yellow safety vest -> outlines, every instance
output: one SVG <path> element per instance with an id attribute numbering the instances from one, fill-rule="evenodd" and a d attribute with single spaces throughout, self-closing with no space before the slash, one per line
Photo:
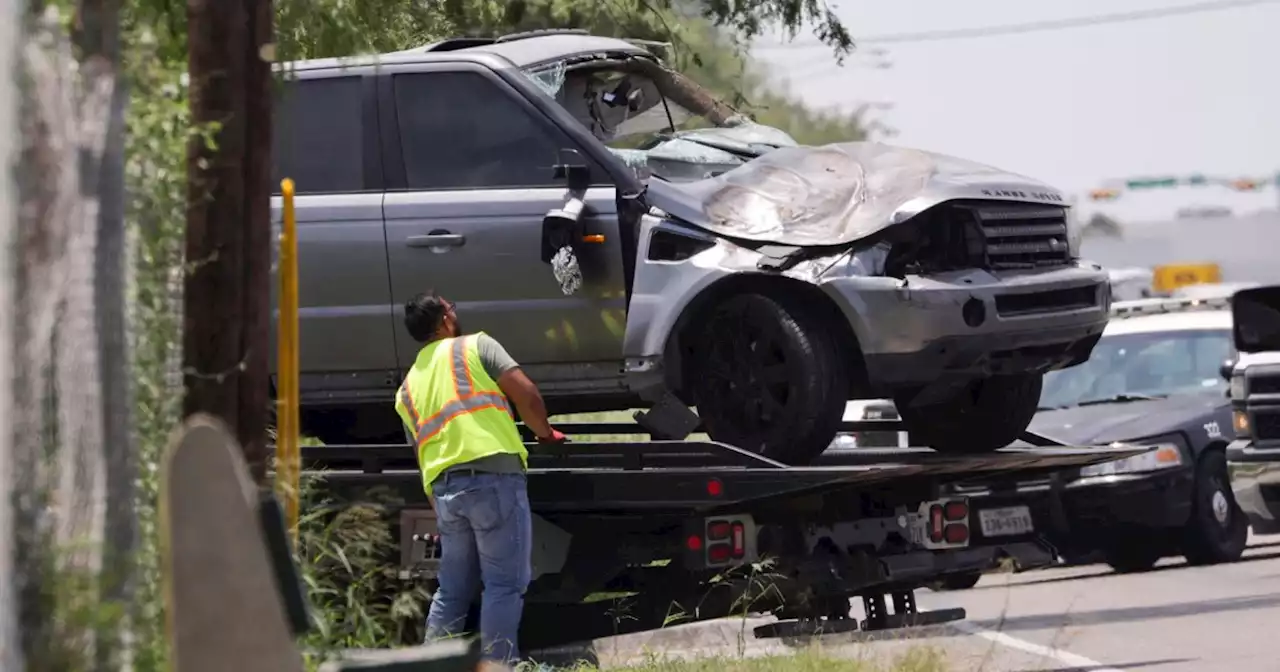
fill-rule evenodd
<path id="1" fill-rule="evenodd" d="M 425 492 L 431 496 L 431 484 L 445 469 L 485 457 L 504 453 L 518 455 L 527 469 L 527 452 L 514 422 L 513 415 L 501 390 L 482 365 L 477 345 L 477 336 L 444 339 L 430 343 L 423 347 L 398 392 L 395 407 L 405 424 L 414 429 L 417 455 Z"/>

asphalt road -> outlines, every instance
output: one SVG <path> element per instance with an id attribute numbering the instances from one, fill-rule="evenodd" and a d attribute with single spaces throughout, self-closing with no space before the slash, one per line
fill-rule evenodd
<path id="1" fill-rule="evenodd" d="M 924 646 L 943 654 L 952 672 L 1113 672 L 1120 670 L 1151 672 L 1274 672 L 1280 669 L 1280 536 L 1254 537 L 1244 559 L 1236 564 L 1190 568 L 1180 559 L 1169 559 L 1147 574 L 1117 575 L 1103 564 L 1012 574 L 989 574 L 972 590 L 941 593 L 918 591 L 920 609 L 962 607 L 968 611 L 968 620 L 932 628 L 828 636 L 818 644 L 832 654 L 887 661 Z M 698 625 L 648 635 L 602 641 L 597 645 L 603 666 L 635 659 L 649 650 L 676 656 L 763 654 L 786 652 L 789 646 L 778 640 L 754 640 L 750 628 L 766 621 L 751 619 Z"/>

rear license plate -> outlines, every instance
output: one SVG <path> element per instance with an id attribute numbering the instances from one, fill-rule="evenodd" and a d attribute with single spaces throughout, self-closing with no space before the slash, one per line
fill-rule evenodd
<path id="1" fill-rule="evenodd" d="M 1011 536 L 1031 533 L 1034 529 L 1031 515 L 1028 506 L 1016 506 L 1012 507 L 979 510 L 980 527 L 984 537 Z"/>

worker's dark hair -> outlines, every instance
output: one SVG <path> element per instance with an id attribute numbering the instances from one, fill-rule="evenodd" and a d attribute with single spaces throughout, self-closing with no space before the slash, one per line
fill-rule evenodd
<path id="1" fill-rule="evenodd" d="M 411 337 L 421 343 L 427 343 L 433 339 L 448 309 L 448 303 L 433 290 L 428 290 L 413 297 L 407 301 L 404 307 L 404 323 Z"/>

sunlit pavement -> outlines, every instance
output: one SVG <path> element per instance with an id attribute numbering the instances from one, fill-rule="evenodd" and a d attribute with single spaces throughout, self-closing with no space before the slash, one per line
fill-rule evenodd
<path id="1" fill-rule="evenodd" d="M 920 609 L 962 607 L 969 613 L 966 622 L 933 628 L 823 637 L 819 644 L 833 654 L 887 661 L 914 647 L 931 647 L 945 654 L 952 672 L 1111 672 L 1115 670 L 1140 670 L 1144 672 L 1274 672 L 1280 669 L 1280 536 L 1252 537 L 1244 559 L 1234 564 L 1192 568 L 1179 558 L 1166 560 L 1150 573 L 1116 575 L 1104 564 L 1012 574 L 988 574 L 973 590 L 939 593 L 921 591 L 917 594 Z M 647 651 L 669 656 L 724 655 L 761 655 L 789 650 L 785 642 L 753 639 L 750 629 L 766 620 L 731 620 L 597 642 L 602 666 L 638 659 Z"/>

